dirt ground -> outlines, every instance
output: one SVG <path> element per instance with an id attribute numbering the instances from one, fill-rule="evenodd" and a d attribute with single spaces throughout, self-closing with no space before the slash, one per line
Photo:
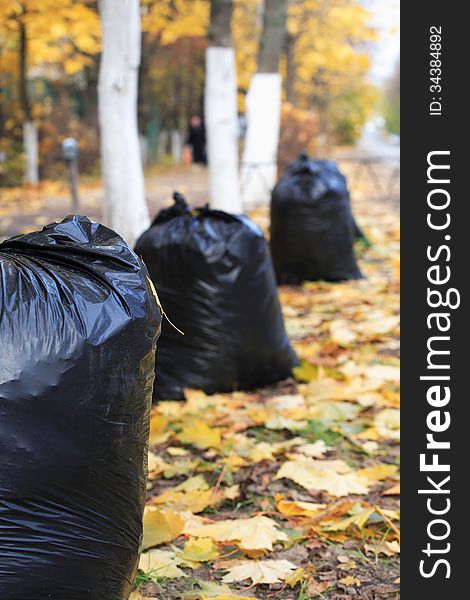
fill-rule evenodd
<path id="1" fill-rule="evenodd" d="M 60 220 L 72 212 L 70 197 L 66 183 L 46 181 L 35 188 L 0 188 L 0 240 L 22 233 L 26 233 L 40 228 L 50 222 Z M 175 167 L 152 169 L 146 175 L 146 190 L 150 214 L 152 218 L 161 207 L 170 203 L 173 192 L 178 191 L 186 196 L 188 202 L 193 205 L 205 204 L 208 200 L 208 178 L 206 169 L 198 166 L 190 167 Z M 385 164 L 373 167 L 372 175 L 369 167 L 346 162 L 340 165 L 349 180 L 353 205 L 356 200 L 367 200 L 374 204 L 384 202 L 398 210 L 399 200 L 399 182 L 395 176 L 393 167 Z M 80 180 L 79 191 L 79 212 L 95 220 L 103 221 L 103 190 L 100 180 Z"/>

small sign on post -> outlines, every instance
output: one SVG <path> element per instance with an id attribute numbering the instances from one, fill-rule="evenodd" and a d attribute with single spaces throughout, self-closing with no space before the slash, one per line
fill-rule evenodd
<path id="1" fill-rule="evenodd" d="M 72 203 L 72 210 L 73 214 L 77 214 L 79 201 L 78 200 L 78 145 L 77 141 L 71 137 L 63 139 L 62 146 L 62 156 L 68 168 L 69 176 L 69 181 Z"/>

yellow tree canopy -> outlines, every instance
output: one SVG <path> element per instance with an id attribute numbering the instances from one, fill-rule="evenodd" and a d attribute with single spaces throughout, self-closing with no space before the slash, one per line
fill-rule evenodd
<path id="1" fill-rule="evenodd" d="M 294 89 L 296 101 L 305 105 L 324 90 L 327 95 L 334 96 L 348 87 L 351 83 L 364 77 L 368 71 L 370 64 L 367 45 L 376 38 L 376 31 L 369 25 L 370 13 L 356 0 L 290 0 L 287 27 L 290 42 L 294 45 L 294 62 L 295 76 Z"/>
<path id="2" fill-rule="evenodd" d="M 20 29 L 24 26 L 28 45 L 28 66 L 31 74 L 43 74 L 37 70 L 53 66 L 68 75 L 74 74 L 91 62 L 91 57 L 100 50 L 100 26 L 97 12 L 85 3 L 72 0 L 24 0 L 20 1 L 0 0 L 0 51 L 2 55 L 2 67 L 13 69 L 17 62 Z M 51 76 L 50 69 L 47 74 Z"/>
<path id="3" fill-rule="evenodd" d="M 158 37 L 161 44 L 165 45 L 175 42 L 178 38 L 188 36 L 203 37 L 207 35 L 209 20 L 210 4 L 208 0 L 142 0 L 142 30 L 151 35 Z"/>

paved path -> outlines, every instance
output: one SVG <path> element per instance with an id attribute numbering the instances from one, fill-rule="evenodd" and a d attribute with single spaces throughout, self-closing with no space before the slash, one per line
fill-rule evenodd
<path id="1" fill-rule="evenodd" d="M 62 219 L 71 212 L 71 204 L 69 195 L 63 185 L 46 183 L 42 189 L 34 189 L 0 190 L 0 240 L 19 234 L 35 230 L 50 222 Z M 208 200 L 208 184 L 207 169 L 195 166 L 192 167 L 159 169 L 146 175 L 146 190 L 150 213 L 152 218 L 160 208 L 171 203 L 171 197 L 174 191 L 178 191 L 186 196 L 188 203 L 195 205 L 205 204 Z M 353 202 L 365 199 L 373 203 L 380 201 L 381 192 L 366 172 L 358 175 L 356 163 L 342 162 L 340 158 L 339 163 L 349 182 Z M 81 182 L 79 186 L 80 200 L 79 212 L 88 216 L 97 221 L 102 221 L 103 193 L 101 182 L 89 183 Z M 377 172 L 375 179 L 379 178 L 385 190 L 389 176 L 390 167 L 385 164 L 374 168 Z M 399 183 L 395 187 L 393 196 L 387 198 L 388 202 L 398 207 Z"/>
<path id="2" fill-rule="evenodd" d="M 0 238 L 4 239 L 20 233 L 24 233 L 38 228 L 52 221 L 60 220 L 71 212 L 71 203 L 68 195 L 64 189 L 48 194 L 47 189 L 35 191 L 30 189 L 24 192 L 25 198 L 12 198 L 8 202 L 0 200 Z M 146 178 L 146 190 L 151 218 L 163 206 L 171 202 L 171 198 L 174 191 L 178 191 L 186 196 L 189 203 L 200 205 L 207 202 L 207 170 L 199 167 L 171 169 L 164 173 L 151 173 Z M 103 189 L 98 183 L 79 185 L 80 201 L 79 212 L 86 215 L 95 220 L 102 221 Z M 10 191 L 5 193 L 5 197 L 11 195 Z"/>

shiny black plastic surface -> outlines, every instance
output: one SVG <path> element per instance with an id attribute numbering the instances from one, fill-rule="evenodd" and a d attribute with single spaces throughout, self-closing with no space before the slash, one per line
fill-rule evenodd
<path id="1" fill-rule="evenodd" d="M 359 279 L 362 275 L 356 263 L 353 246 L 355 239 L 363 236 L 352 215 L 349 194 L 346 181 L 333 161 L 313 160 L 303 153 L 298 159 L 289 165 L 272 192 L 271 209 L 271 234 L 270 245 L 277 278 L 279 282 L 295 284 L 307 280 L 318 280 L 335 281 Z"/>
<path id="2" fill-rule="evenodd" d="M 0 244 L 0 600 L 127 600 L 136 569 L 142 532 L 142 515 L 145 498 L 149 415 L 154 377 L 155 349 L 162 317 L 146 271 L 140 260 L 116 233 L 83 217 L 75 216 L 45 227 L 42 231 L 15 237 Z"/>
<path id="3" fill-rule="evenodd" d="M 209 393 L 253 388 L 276 382 L 287 377 L 297 360 L 285 331 L 269 249 L 261 230 L 246 217 L 203 208 L 191 212 L 180 195 L 175 193 L 175 206 L 160 212 L 151 228 L 145 232 L 137 242 L 136 251 L 146 263 L 166 313 L 171 321 L 184 333 L 184 337 L 165 321 L 158 349 L 157 375 L 154 399 L 182 398 L 184 387 L 202 389 Z"/>

